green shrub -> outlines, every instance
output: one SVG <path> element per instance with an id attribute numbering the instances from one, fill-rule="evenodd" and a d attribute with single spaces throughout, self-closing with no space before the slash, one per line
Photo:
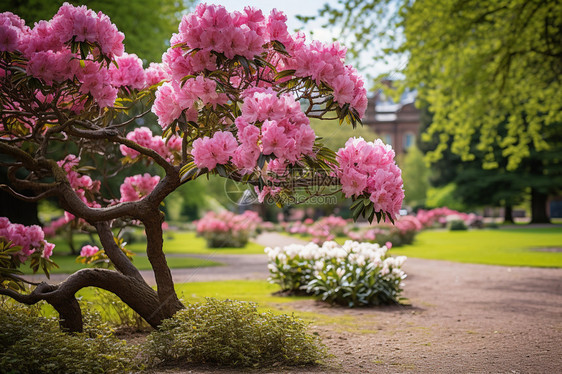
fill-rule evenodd
<path id="1" fill-rule="evenodd" d="M 152 332 L 147 339 L 147 352 L 152 355 L 150 360 L 154 364 L 160 363 L 165 364 L 182 362 L 189 363 L 231 366 L 254 366 L 269 367 L 273 365 L 299 365 L 314 364 L 326 354 L 317 337 L 306 333 L 306 324 L 293 316 L 275 315 L 270 312 L 258 313 L 256 303 L 226 300 L 207 299 L 206 302 L 189 304 L 171 318 L 164 321 L 159 330 Z"/>
<path id="2" fill-rule="evenodd" d="M 126 342 L 115 337 L 107 326 L 100 322 L 99 315 L 85 312 L 85 332 L 80 334 L 69 334 L 61 332 L 56 318 L 47 318 L 40 316 L 40 307 L 29 307 L 15 303 L 5 301 L 0 304 L 0 371 L 4 373 L 112 373 L 137 372 L 142 369 L 137 358 L 139 350 L 137 346 L 127 345 Z"/>
<path id="3" fill-rule="evenodd" d="M 464 231 L 468 229 L 468 228 L 463 220 L 454 220 L 449 223 L 449 230 L 452 231 Z"/>
<path id="4" fill-rule="evenodd" d="M 110 292 L 97 288 L 93 288 L 93 292 L 95 296 L 96 302 L 88 305 L 88 308 L 103 309 L 104 319 L 115 327 L 132 329 L 137 331 L 150 329 L 150 325 L 136 312 L 126 304 L 116 295 Z M 101 321 L 101 317 L 97 322 Z"/>

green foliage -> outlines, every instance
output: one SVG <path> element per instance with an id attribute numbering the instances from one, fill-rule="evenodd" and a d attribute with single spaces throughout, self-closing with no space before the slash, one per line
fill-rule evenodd
<path id="1" fill-rule="evenodd" d="M 448 226 L 450 231 L 465 231 L 468 229 L 464 221 L 462 220 L 454 220 L 450 222 L 449 221 Z"/>
<path id="2" fill-rule="evenodd" d="M 306 324 L 293 316 L 283 315 L 274 315 L 270 312 L 259 313 L 255 303 L 227 300 L 208 299 L 203 303 L 188 304 L 185 309 L 178 312 L 171 318 L 163 322 L 159 330 L 152 332 L 147 339 L 147 350 L 153 363 L 165 364 L 182 362 L 187 363 L 210 364 L 237 367 L 257 366 L 266 367 L 281 365 L 289 366 L 314 364 L 327 355 L 317 337 L 306 333 Z"/>
<path id="3" fill-rule="evenodd" d="M 362 265 L 349 261 L 342 262 L 338 259 L 330 259 L 318 273 L 306 286 L 307 292 L 321 297 L 324 301 L 350 307 L 398 304 L 402 290 L 402 278 L 398 276 L 393 276 L 392 267 L 383 272 L 383 264 L 376 265 L 369 263 Z"/>
<path id="4" fill-rule="evenodd" d="M 452 140 L 450 148 L 465 161 L 475 159 L 469 145 L 473 134 L 478 137 L 478 150 L 486 154 L 484 161 L 485 167 L 496 167 L 493 143 L 498 142 L 504 157 L 508 158 L 508 169 L 514 169 L 528 154 L 531 145 L 539 151 L 551 148 L 551 144 L 542 135 L 553 124 L 562 122 L 562 71 L 559 66 L 562 53 L 562 3 L 557 0 L 451 0 L 445 1 L 423 0 L 410 1 L 370 0 L 344 0 L 335 5 L 326 4 L 320 12 L 327 24 L 340 26 L 342 34 L 338 39 L 350 47 L 357 60 L 364 60 L 367 55 L 374 53 L 376 58 L 396 61 L 402 58 L 409 58 L 406 67 L 397 69 L 405 76 L 405 86 L 418 88 L 419 97 L 428 101 L 434 117 L 426 138 L 439 133 L 442 142 L 428 155 L 430 161 L 437 160 L 448 146 L 448 140 Z M 507 134 L 500 137 L 497 125 L 507 120 Z M 373 45 L 384 47 L 374 51 L 369 48 Z"/>
<path id="5" fill-rule="evenodd" d="M 140 371 L 142 367 L 137 359 L 139 352 L 137 346 L 129 346 L 123 341 L 115 337 L 107 327 L 94 327 L 93 323 L 99 326 L 100 322 L 95 315 L 85 315 L 85 333 L 71 335 L 61 332 L 57 319 L 41 317 L 39 307 L 28 307 L 8 301 L 3 301 L 0 306 L 0 367 L 2 372 L 18 374 L 31 373 L 118 373 Z"/>
<path id="6" fill-rule="evenodd" d="M 465 206 L 453 195 L 456 189 L 456 185 L 454 183 L 450 183 L 442 187 L 432 188 L 428 190 L 426 202 L 426 207 L 431 208 L 443 207 L 445 206 L 451 209 L 459 211 L 465 211 L 467 210 Z"/>
<path id="7" fill-rule="evenodd" d="M 407 153 L 400 164 L 402 172 L 402 176 L 404 184 L 405 196 L 404 204 L 413 207 L 424 205 L 429 187 L 429 169 L 424 161 L 422 152 L 416 147 L 412 146 Z"/>
<path id="8" fill-rule="evenodd" d="M 112 293 L 98 288 L 92 288 L 93 292 L 93 298 L 96 302 L 87 306 L 91 309 L 98 308 L 102 308 L 103 315 L 103 320 L 108 322 L 116 327 L 123 328 L 128 328 L 134 330 L 145 330 L 151 327 L 143 318 L 120 299 L 119 297 Z M 100 317 L 98 321 L 102 320 Z"/>
<path id="9" fill-rule="evenodd" d="M 112 22 L 116 24 L 119 30 L 127 36 L 124 41 L 127 53 L 136 53 L 141 59 L 150 62 L 157 62 L 161 60 L 161 55 L 167 49 L 166 42 L 177 29 L 182 15 L 196 2 L 192 0 L 145 0 L 127 1 L 105 0 L 71 0 L 67 2 L 77 5 L 86 5 L 91 9 L 102 12 L 110 17 Z M 10 11 L 22 17 L 31 28 L 34 22 L 50 19 L 65 1 L 59 0 L 9 0 L 0 6 L 0 12 Z"/>

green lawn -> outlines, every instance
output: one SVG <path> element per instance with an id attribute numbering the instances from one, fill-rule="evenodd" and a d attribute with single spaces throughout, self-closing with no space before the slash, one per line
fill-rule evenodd
<path id="1" fill-rule="evenodd" d="M 82 268 L 87 267 L 83 264 L 76 262 L 76 256 L 62 255 L 54 255 L 50 258 L 60 267 L 51 269 L 51 273 L 56 274 L 61 274 L 72 273 Z M 186 257 L 168 257 L 167 261 L 170 268 L 190 268 L 199 267 L 220 266 L 220 263 L 205 259 Z M 135 256 L 133 259 L 133 264 L 140 270 L 148 270 L 152 269 L 147 257 L 145 256 Z M 32 274 L 32 271 L 29 267 L 23 266 L 19 269 L 26 274 Z M 38 273 L 42 273 L 41 269 Z"/>
<path id="2" fill-rule="evenodd" d="M 444 260 L 468 263 L 489 264 L 511 266 L 556 267 L 562 267 L 562 252 L 537 251 L 543 249 L 562 248 L 562 230 L 558 228 L 516 228 L 514 229 L 455 231 L 439 231 L 427 230 L 418 234 L 413 245 L 394 248 L 390 251 L 394 255 L 405 255 L 409 257 Z"/>
<path id="3" fill-rule="evenodd" d="M 207 248 L 205 239 L 196 236 L 195 232 L 168 232 L 164 234 L 164 252 L 172 254 L 208 254 L 212 253 L 229 254 L 264 254 L 264 247 L 250 241 L 244 248 Z M 145 243 L 131 243 L 126 247 L 133 252 L 145 252 Z"/>

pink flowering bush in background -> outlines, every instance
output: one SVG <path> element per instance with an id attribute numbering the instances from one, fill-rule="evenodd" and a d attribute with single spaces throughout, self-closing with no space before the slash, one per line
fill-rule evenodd
<path id="1" fill-rule="evenodd" d="M 390 243 L 394 246 L 399 246 L 408 244 L 412 244 L 417 233 L 421 231 L 423 227 L 417 218 L 412 216 L 407 215 L 399 217 L 395 222 L 395 226 L 388 223 L 380 223 L 367 227 L 348 227 L 346 230 L 346 234 L 350 239 L 363 242 L 377 243 L 382 246 Z"/>
<path id="2" fill-rule="evenodd" d="M 418 211 L 416 217 L 425 228 L 436 227 L 446 227 L 448 222 L 456 220 L 459 220 L 464 222 L 466 226 L 480 227 L 482 224 L 482 217 L 472 213 L 464 213 L 444 207 L 427 210 L 422 209 Z"/>
<path id="3" fill-rule="evenodd" d="M 228 211 L 224 211 L 217 213 L 211 211 L 206 213 L 204 217 L 195 222 L 197 234 L 206 239 L 208 248 L 243 247 L 248 243 L 249 239 L 255 236 L 262 221 L 258 214 L 252 211 L 246 211 L 239 215 Z"/>

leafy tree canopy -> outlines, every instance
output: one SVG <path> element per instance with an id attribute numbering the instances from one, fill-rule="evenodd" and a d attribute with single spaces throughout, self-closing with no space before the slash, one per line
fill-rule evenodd
<path id="1" fill-rule="evenodd" d="M 163 53 L 167 49 L 171 35 L 178 30 L 178 25 L 183 14 L 194 5 L 195 0 L 139 0 L 131 1 L 109 0 L 66 0 L 74 5 L 86 5 L 91 9 L 102 12 L 110 17 L 112 21 L 126 36 L 124 41 L 127 52 L 136 54 L 146 62 L 159 62 Z M 9 0 L 1 2 L 0 12 L 9 11 L 18 15 L 27 21 L 28 26 L 33 27 L 33 23 L 42 20 L 51 18 L 65 1 L 61 0 Z"/>
<path id="2" fill-rule="evenodd" d="M 477 150 L 484 154 L 483 168 L 499 167 L 494 152 L 494 144 L 498 144 L 508 161 L 507 168 L 513 170 L 534 150 L 541 151 L 553 147 L 542 135 L 551 126 L 562 121 L 562 3 L 558 0 L 415 0 L 341 0 L 337 6 L 325 5 L 319 14 L 327 19 L 327 25 L 340 25 L 345 38 L 354 40 L 353 48 L 360 59 L 361 52 L 379 44 L 378 58 L 387 54 L 405 56 L 409 59 L 404 69 L 398 69 L 405 77 L 404 86 L 416 87 L 419 91 L 419 97 L 427 100 L 434 115 L 433 122 L 427 131 L 427 139 L 438 132 L 441 142 L 427 155 L 430 162 L 439 159 L 449 143 L 452 151 L 460 155 L 463 161 L 473 160 L 475 156 L 470 145 L 472 135 L 478 135 Z M 507 134 L 502 138 L 498 132 L 498 125 L 507 120 Z"/>

